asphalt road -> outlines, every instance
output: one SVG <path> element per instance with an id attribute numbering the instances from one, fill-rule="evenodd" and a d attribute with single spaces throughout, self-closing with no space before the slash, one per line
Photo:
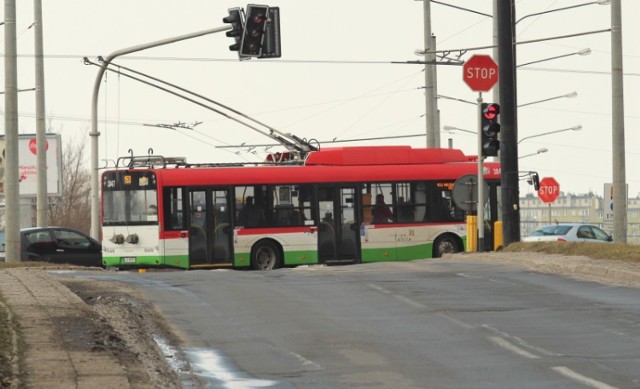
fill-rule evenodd
<path id="1" fill-rule="evenodd" d="M 640 289 L 600 284 L 533 272 L 521 267 L 464 261 L 440 260 L 333 267 L 304 267 L 264 272 L 222 270 L 180 272 L 104 273 L 95 277 L 124 281 L 136 285 L 164 314 L 182 339 L 191 367 L 213 387 L 282 387 L 321 388 L 374 387 L 397 388 L 557 388 L 627 388 L 640 386 Z"/>

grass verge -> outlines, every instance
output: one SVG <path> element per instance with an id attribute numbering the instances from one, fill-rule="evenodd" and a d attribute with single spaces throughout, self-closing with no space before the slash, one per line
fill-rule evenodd
<path id="1" fill-rule="evenodd" d="M 19 387 L 19 383 L 18 376 L 20 371 L 21 353 L 21 346 L 18 323 L 3 297 L 0 293 L 0 388 Z"/>
<path id="2" fill-rule="evenodd" d="M 505 252 L 537 252 L 541 253 L 589 257 L 595 259 L 624 261 L 629 262 L 640 263 L 640 246 L 634 245 L 574 242 L 518 242 L 511 244 L 504 249 Z"/>

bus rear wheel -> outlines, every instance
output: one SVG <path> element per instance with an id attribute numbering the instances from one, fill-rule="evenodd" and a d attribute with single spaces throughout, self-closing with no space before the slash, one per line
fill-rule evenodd
<path id="1" fill-rule="evenodd" d="M 276 244 L 270 241 L 263 241 L 257 243 L 252 250 L 251 263 L 253 269 L 263 271 L 276 269 L 276 268 L 280 267 L 281 261 L 281 256 L 280 251 Z"/>
<path id="2" fill-rule="evenodd" d="M 437 238 L 434 243 L 433 253 L 433 257 L 438 258 L 442 257 L 443 254 L 450 253 L 456 253 L 461 251 L 461 245 L 459 241 L 455 236 L 451 235 L 444 235 Z"/>

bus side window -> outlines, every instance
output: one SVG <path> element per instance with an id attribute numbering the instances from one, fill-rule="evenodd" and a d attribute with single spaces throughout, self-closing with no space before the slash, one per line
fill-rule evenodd
<path id="1" fill-rule="evenodd" d="M 184 222 L 185 215 L 183 211 L 183 188 L 164 188 L 164 210 L 165 230 L 180 230 L 185 229 L 185 220 Z"/>

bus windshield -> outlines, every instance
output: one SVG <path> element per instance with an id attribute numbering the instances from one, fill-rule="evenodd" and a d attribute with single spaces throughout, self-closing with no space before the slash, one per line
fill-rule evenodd
<path id="1" fill-rule="evenodd" d="M 157 191 L 155 183 L 155 178 L 152 174 L 150 178 L 148 173 L 134 180 L 131 174 L 106 177 L 103 181 L 103 225 L 107 226 L 112 225 L 139 225 L 158 224 L 157 199 Z"/>

